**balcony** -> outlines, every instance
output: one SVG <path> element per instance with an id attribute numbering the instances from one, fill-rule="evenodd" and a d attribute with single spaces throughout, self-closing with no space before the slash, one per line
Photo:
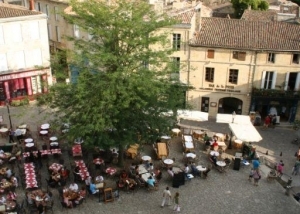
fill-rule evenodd
<path id="1" fill-rule="evenodd" d="M 253 88 L 252 92 L 252 96 L 261 97 L 265 97 L 282 98 L 292 98 L 299 99 L 300 97 L 300 91 L 288 91 L 272 89 L 261 89 Z"/>

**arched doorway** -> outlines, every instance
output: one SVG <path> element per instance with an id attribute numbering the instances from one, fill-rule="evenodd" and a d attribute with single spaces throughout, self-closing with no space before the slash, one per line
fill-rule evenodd
<path id="1" fill-rule="evenodd" d="M 218 109 L 218 113 L 231 114 L 234 110 L 236 113 L 237 114 L 242 114 L 242 109 L 243 101 L 237 98 L 229 97 L 224 97 L 226 98 L 222 98 L 219 100 Z"/>

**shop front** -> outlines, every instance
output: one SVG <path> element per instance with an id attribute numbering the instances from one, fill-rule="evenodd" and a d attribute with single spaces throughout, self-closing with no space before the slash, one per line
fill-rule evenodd
<path id="1" fill-rule="evenodd" d="M 36 95 L 48 92 L 49 76 L 51 78 L 50 69 L 45 69 L 41 70 L 35 70 L 17 73 L 12 73 L 8 74 L 0 75 L 0 104 L 4 104 L 5 100 L 20 100 L 26 97 L 30 99 L 34 99 Z"/>

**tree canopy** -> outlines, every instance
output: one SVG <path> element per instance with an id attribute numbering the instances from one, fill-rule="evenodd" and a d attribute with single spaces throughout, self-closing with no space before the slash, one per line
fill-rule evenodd
<path id="1" fill-rule="evenodd" d="M 73 84 L 59 83 L 53 86 L 50 93 L 42 100 L 47 100 L 60 116 L 60 121 L 70 123 L 70 128 L 67 134 L 70 138 L 83 137 L 87 144 L 104 148 L 117 146 L 122 151 L 125 145 L 137 142 L 141 139 L 145 141 L 153 141 L 159 134 L 166 133 L 171 124 L 169 118 L 162 116 L 164 112 L 181 108 L 185 100 L 184 94 L 185 88 L 179 81 L 168 78 L 174 69 L 170 55 L 173 51 L 170 39 L 171 26 L 177 22 L 164 14 L 158 14 L 153 11 L 150 5 L 141 0 L 131 1 L 117 0 L 112 4 L 107 4 L 106 1 L 91 0 L 81 2 L 71 1 L 72 14 L 64 14 L 65 19 L 70 23 L 78 26 L 82 30 L 90 34 L 90 40 L 83 38 L 68 38 L 74 42 L 74 49 L 70 63 L 78 68 L 79 74 L 77 81 Z"/>
<path id="2" fill-rule="evenodd" d="M 246 10 L 250 5 L 252 10 L 266 10 L 269 8 L 269 4 L 268 1 L 262 0 L 231 0 L 232 5 L 235 11 L 235 15 L 238 19 L 239 18 L 243 15 L 244 11 L 245 10 Z"/>

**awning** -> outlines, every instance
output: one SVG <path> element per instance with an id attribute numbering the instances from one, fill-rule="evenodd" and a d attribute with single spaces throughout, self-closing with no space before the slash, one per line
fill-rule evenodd
<path id="1" fill-rule="evenodd" d="M 198 121 L 208 121 L 208 113 L 199 111 L 183 110 L 178 110 L 177 113 L 177 120 L 183 119 L 187 120 Z"/>
<path id="2" fill-rule="evenodd" d="M 226 123 L 243 124 L 252 125 L 250 118 L 250 116 L 246 115 L 235 115 L 234 120 L 232 114 L 217 114 L 216 121 L 218 123 Z"/>
<path id="3" fill-rule="evenodd" d="M 262 140 L 262 138 L 256 129 L 252 124 L 245 124 L 229 123 L 229 127 L 232 132 L 236 137 L 237 139 L 248 142 L 258 142 Z"/>

